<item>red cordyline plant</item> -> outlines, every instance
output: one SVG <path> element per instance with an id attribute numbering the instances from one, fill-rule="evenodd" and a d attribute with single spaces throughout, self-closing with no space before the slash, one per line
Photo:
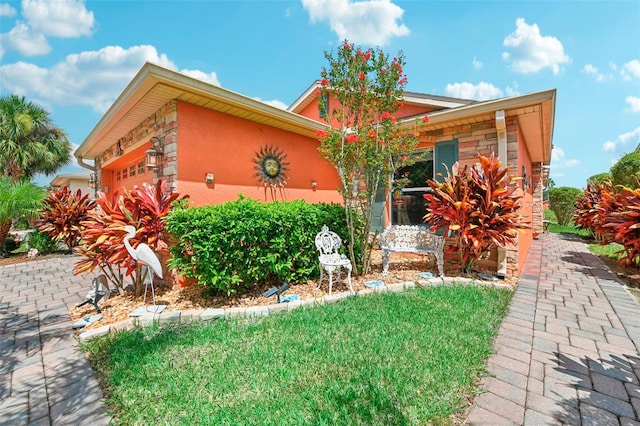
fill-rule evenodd
<path id="1" fill-rule="evenodd" d="M 39 222 L 39 230 L 47 234 L 55 241 L 61 241 L 72 251 L 80 241 L 82 232 L 84 228 L 81 222 L 88 218 L 89 213 L 95 206 L 95 202 L 89 198 L 88 194 L 83 195 L 80 189 L 74 192 L 70 190 L 66 185 L 58 190 L 50 192 L 47 197 L 43 202 L 43 208 Z"/>
<path id="2" fill-rule="evenodd" d="M 180 197 L 178 193 L 166 192 L 164 182 L 160 180 L 155 186 L 145 183 L 141 187 L 135 186 L 132 191 L 125 190 L 115 193 L 112 199 L 107 198 L 106 194 L 100 192 L 96 200 L 98 207 L 91 212 L 88 219 L 82 222 L 85 227 L 82 236 L 81 246 L 75 250 L 85 258 L 77 262 L 74 269 L 75 274 L 90 272 L 98 267 L 117 288 L 123 289 L 123 278 L 120 273 L 121 268 L 125 270 L 124 275 L 132 277 L 135 297 L 143 294 L 143 277 L 140 267 L 133 260 L 124 246 L 123 240 L 126 235 L 125 226 L 130 225 L 137 229 L 136 237 L 129 241 L 134 248 L 140 243 L 144 242 L 155 251 L 166 250 L 168 245 L 163 218 L 168 214 L 175 200 L 184 200 L 186 196 Z"/>
<path id="3" fill-rule="evenodd" d="M 623 245 L 623 249 L 617 254 L 622 254 L 625 256 L 620 259 L 620 263 L 630 265 L 640 265 L 640 182 L 637 182 L 637 189 L 625 187 L 621 187 L 618 198 L 620 203 L 617 210 L 611 212 L 608 218 L 608 223 L 604 226 L 611 228 L 615 231 L 614 240 Z"/>
<path id="4" fill-rule="evenodd" d="M 319 131 L 317 135 L 320 142 L 319 151 L 337 170 L 341 183 L 340 191 L 344 202 L 347 225 L 350 233 L 349 250 L 354 271 L 361 272 L 369 270 L 371 244 L 367 243 L 373 217 L 373 208 L 378 187 L 390 188 L 389 180 L 395 169 L 412 164 L 418 158 L 406 154 L 414 152 L 418 144 L 418 126 L 428 121 L 427 115 L 409 125 L 398 123 L 393 114 L 402 105 L 404 88 L 408 81 L 403 69 L 405 62 L 402 52 L 392 59 L 381 50 L 363 50 L 345 40 L 335 54 L 324 52 L 330 66 L 322 69 L 319 95 L 332 95 L 340 103 L 328 112 L 326 120 L 332 127 L 326 131 Z M 353 248 L 357 238 L 365 249 L 362 264 L 357 264 Z M 355 219 L 354 214 L 361 214 L 365 221 Z"/>
<path id="5" fill-rule="evenodd" d="M 517 241 L 517 231 L 530 228 L 519 213 L 521 196 L 517 185 L 508 173 L 509 167 L 502 168 L 502 164 L 493 153 L 488 157 L 478 154 L 479 162 L 470 167 L 460 168 L 457 161 L 442 182 L 431 180 L 426 181 L 433 191 L 424 196 L 429 202 L 424 220 L 429 224 L 432 231 L 442 229 L 453 232 L 457 244 L 447 250 L 459 252 L 463 272 L 470 273 L 475 262 L 490 251 L 494 247 L 504 247 Z"/>
<path id="6" fill-rule="evenodd" d="M 609 219 L 609 215 L 620 207 L 620 198 L 613 185 L 610 180 L 605 180 L 601 182 L 593 182 L 588 185 L 583 194 L 576 203 L 572 220 L 578 228 L 589 230 L 596 240 L 602 244 L 607 244 L 613 240 L 615 232 L 611 227 L 606 226 Z"/>

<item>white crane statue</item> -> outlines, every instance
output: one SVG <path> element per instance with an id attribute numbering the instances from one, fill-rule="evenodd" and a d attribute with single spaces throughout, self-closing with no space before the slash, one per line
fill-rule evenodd
<path id="1" fill-rule="evenodd" d="M 161 264 L 157 256 L 147 244 L 143 243 L 138 244 L 135 250 L 128 241 L 136 236 L 136 231 L 135 227 L 128 225 L 123 228 L 128 232 L 123 241 L 127 250 L 133 259 L 138 263 L 140 263 L 146 267 L 146 272 L 147 278 L 145 282 L 144 296 L 143 303 L 146 302 L 147 285 L 151 286 L 154 308 L 155 306 L 155 293 L 153 283 L 153 273 L 161 278 L 163 277 L 163 273 Z"/>

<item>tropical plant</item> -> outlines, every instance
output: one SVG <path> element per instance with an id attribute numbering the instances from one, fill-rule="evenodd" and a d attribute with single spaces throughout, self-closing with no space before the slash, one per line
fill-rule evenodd
<path id="1" fill-rule="evenodd" d="M 629 188 L 636 188 L 638 183 L 638 179 L 640 179 L 640 151 L 634 151 L 624 155 L 611 167 L 610 172 L 612 180 L 614 185 L 619 186 L 617 185 L 625 186 Z"/>
<path id="2" fill-rule="evenodd" d="M 620 205 L 617 211 L 612 211 L 608 218 L 610 222 L 604 226 L 612 228 L 615 232 L 614 237 L 615 241 L 623 245 L 623 250 L 618 254 L 625 254 L 619 262 L 630 265 L 640 265 L 640 183 L 637 179 L 633 188 L 622 187 L 619 194 L 619 198 Z"/>
<path id="3" fill-rule="evenodd" d="M 95 202 L 89 198 L 88 194 L 83 195 L 80 189 L 75 192 L 70 191 L 66 185 L 58 190 L 50 192 L 48 197 L 44 200 L 42 213 L 41 213 L 39 230 L 48 234 L 53 240 L 62 242 L 71 250 L 78 245 L 81 238 L 81 234 L 84 226 L 80 223 L 88 218 L 88 212 L 95 207 Z"/>
<path id="4" fill-rule="evenodd" d="M 605 226 L 608 222 L 610 214 L 619 208 L 620 201 L 617 193 L 610 180 L 597 181 L 597 180 L 588 184 L 584 192 L 576 202 L 573 214 L 573 223 L 580 229 L 584 229 L 589 230 L 593 237 L 599 242 L 604 244 L 612 241 L 615 233 L 612 228 Z"/>
<path id="5" fill-rule="evenodd" d="M 405 62 L 402 52 L 392 59 L 381 50 L 363 50 L 345 40 L 335 54 L 324 52 L 330 66 L 322 69 L 319 96 L 324 97 L 331 95 L 340 103 L 325 116 L 330 128 L 317 133 L 320 143 L 319 152 L 336 168 L 341 184 L 340 192 L 343 198 L 351 248 L 356 247 L 355 238 L 363 238 L 362 245 L 366 250 L 361 263 L 356 261 L 354 252 L 349 253 L 355 272 L 365 272 L 369 269 L 370 257 L 369 231 L 373 218 L 373 208 L 379 185 L 386 189 L 391 187 L 390 179 L 395 169 L 415 163 L 417 157 L 409 155 L 418 145 L 417 127 L 423 120 L 416 120 L 410 124 L 399 124 L 393 114 L 403 103 L 403 89 L 408 80 L 403 70 Z M 362 228 L 357 227 L 357 223 L 362 223 Z M 362 216 L 364 220 L 360 220 L 357 215 Z"/>
<path id="6" fill-rule="evenodd" d="M 40 106 L 28 101 L 23 97 L 12 95 L 0 97 L 0 175 L 10 178 L 15 181 L 21 179 L 31 180 L 37 173 L 52 174 L 68 163 L 71 157 L 71 146 L 64 131 L 54 125 L 47 111 Z"/>
<path id="7" fill-rule="evenodd" d="M 517 231 L 530 228 L 519 213 L 521 192 L 513 182 L 515 178 L 509 177 L 509 167 L 502 167 L 502 163 L 492 153 L 489 158 L 478 154 L 479 163 L 474 164 L 470 169 L 466 166 L 461 169 L 457 161 L 442 182 L 431 179 L 426 182 L 433 191 L 424 195 L 428 202 L 427 213 L 424 217 L 425 222 L 429 223 L 432 231 L 442 229 L 454 233 L 456 245 L 449 248 L 449 252 L 458 252 L 463 272 L 470 273 L 475 262 L 494 247 L 504 247 L 517 241 Z"/>
<path id="8" fill-rule="evenodd" d="M 121 268 L 125 269 L 125 276 L 131 276 L 135 296 L 142 296 L 144 288 L 143 277 L 140 265 L 133 261 L 123 242 L 126 235 L 125 226 L 130 225 L 137 229 L 136 237 L 129 242 L 134 247 L 141 243 L 146 243 L 153 251 L 167 250 L 169 237 L 164 230 L 164 219 L 170 210 L 174 201 L 187 198 L 172 192 L 166 192 L 165 181 L 159 180 L 155 186 L 145 183 L 141 187 L 135 186 L 133 190 L 117 192 L 111 200 L 104 193 L 99 192 L 95 202 L 99 206 L 88 213 L 88 219 L 80 222 L 83 227 L 81 244 L 75 251 L 83 256 L 74 267 L 74 274 L 92 272 L 97 266 L 117 288 L 122 288 L 124 284 L 120 272 Z"/>
<path id="9" fill-rule="evenodd" d="M 549 207 L 555 214 L 559 224 L 566 227 L 572 218 L 576 202 L 582 194 L 582 190 L 572 187 L 554 187 L 549 190 Z"/>
<path id="10" fill-rule="evenodd" d="M 0 247 L 3 247 L 4 243 L 11 228 L 13 221 L 25 218 L 35 218 L 39 213 L 45 193 L 42 189 L 28 182 L 22 181 L 14 181 L 6 177 L 0 176 Z"/>

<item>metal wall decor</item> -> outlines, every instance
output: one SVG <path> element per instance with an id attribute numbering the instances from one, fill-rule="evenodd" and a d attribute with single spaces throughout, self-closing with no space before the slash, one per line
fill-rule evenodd
<path id="1" fill-rule="evenodd" d="M 258 178 L 258 184 L 264 187 L 266 201 L 267 195 L 267 189 L 269 190 L 272 200 L 276 200 L 278 192 L 283 200 L 284 198 L 284 189 L 287 184 L 289 165 L 285 160 L 287 156 L 279 147 L 270 145 L 262 147 L 257 153 L 253 161 L 257 172 L 253 175 Z"/>

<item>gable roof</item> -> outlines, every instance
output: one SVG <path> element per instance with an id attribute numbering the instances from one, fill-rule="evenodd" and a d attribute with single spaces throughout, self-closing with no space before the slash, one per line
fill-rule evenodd
<path id="1" fill-rule="evenodd" d="M 286 111 L 248 97 L 165 68 L 146 62 L 140 70 L 99 121 L 74 153 L 81 165 L 90 168 L 82 159 L 94 159 L 101 154 L 169 101 L 178 100 L 313 138 L 317 130 L 326 129 L 327 125 L 298 114 L 317 97 L 316 91 L 320 86 L 319 81 L 314 82 Z M 408 92 L 404 94 L 404 103 L 431 107 L 436 110 L 429 113 L 430 121 L 422 131 L 436 130 L 454 125 L 478 123 L 495 119 L 495 111 L 504 110 L 506 117 L 516 116 L 533 162 L 540 162 L 545 165 L 550 164 L 554 123 L 556 89 L 505 98 L 479 102 L 471 100 Z M 413 123 L 415 116 L 400 120 L 406 123 Z"/>
<path id="2" fill-rule="evenodd" d="M 317 130 L 324 129 L 327 125 L 273 106 L 151 63 L 145 63 L 140 70 L 99 121 L 74 153 L 77 158 L 94 159 L 143 121 L 155 113 L 160 107 L 173 100 L 179 100 L 252 121 L 314 138 Z"/>
<path id="3" fill-rule="evenodd" d="M 403 102 L 407 104 L 425 106 L 431 107 L 438 110 L 445 108 L 453 108 L 477 102 L 472 100 L 448 97 L 412 92 L 404 92 L 403 97 Z M 317 98 L 316 91 L 321 88 L 320 81 L 316 80 L 289 106 L 287 110 L 296 113 L 300 113 Z"/>

